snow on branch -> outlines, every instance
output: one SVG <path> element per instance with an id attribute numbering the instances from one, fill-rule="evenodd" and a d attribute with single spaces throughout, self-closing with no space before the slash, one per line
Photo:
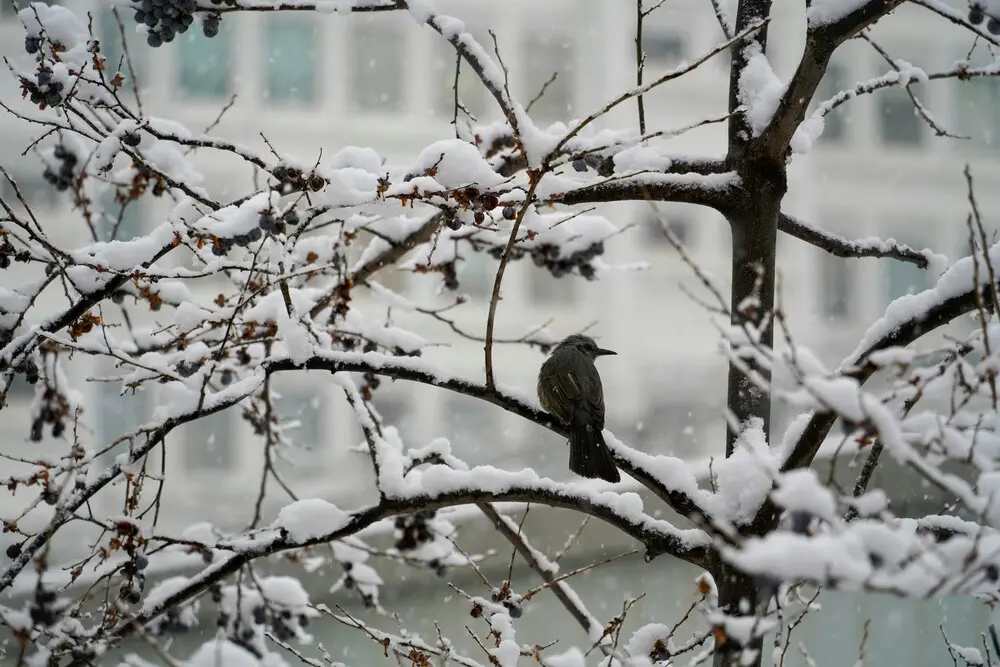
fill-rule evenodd
<path id="1" fill-rule="evenodd" d="M 798 131 L 834 51 L 847 39 L 895 9 L 904 0 L 821 0 L 815 10 L 810 7 L 805 49 L 797 69 L 783 91 L 772 115 L 753 143 L 774 161 L 782 159 Z"/>
<path id="2" fill-rule="evenodd" d="M 120 640 L 158 618 L 168 610 L 179 606 L 254 560 L 282 552 L 343 539 L 385 519 L 421 510 L 441 508 L 457 505 L 504 501 L 541 503 L 581 511 L 612 523 L 646 546 L 650 553 L 672 553 L 687 554 L 697 562 L 703 558 L 704 541 L 697 537 L 680 534 L 665 522 L 643 515 L 640 500 L 634 494 L 594 493 L 576 489 L 579 485 L 559 484 L 539 478 L 532 472 L 508 473 L 494 469 L 477 469 L 457 471 L 433 467 L 427 472 L 428 491 L 395 498 L 386 498 L 379 504 L 349 512 L 328 504 L 326 509 L 316 507 L 312 501 L 287 506 L 272 527 L 255 535 L 218 541 L 212 548 L 228 555 L 186 581 L 168 595 L 149 603 L 137 614 L 120 622 L 108 635 L 107 640 Z"/>
<path id="3" fill-rule="evenodd" d="M 934 286 L 917 294 L 903 296 L 891 303 L 882 318 L 871 325 L 854 352 L 842 363 L 838 372 L 862 385 L 878 370 L 878 365 L 869 362 L 878 352 L 907 346 L 929 332 L 981 307 L 982 290 L 994 288 L 990 281 L 991 273 L 981 268 L 985 262 L 995 266 L 1000 259 L 1000 244 L 993 244 L 983 258 L 970 256 L 959 260 L 941 275 Z M 814 413 L 787 449 L 782 469 L 786 471 L 810 465 L 837 416 L 835 412 L 819 411 Z"/>
<path id="4" fill-rule="evenodd" d="M 888 258 L 903 262 L 911 263 L 923 269 L 930 268 L 930 260 L 935 259 L 936 255 L 928 250 L 916 250 L 893 240 L 871 239 L 850 240 L 836 234 L 822 230 L 797 218 L 781 213 L 778 224 L 779 230 L 789 235 L 819 248 L 835 256 L 845 258 Z"/>

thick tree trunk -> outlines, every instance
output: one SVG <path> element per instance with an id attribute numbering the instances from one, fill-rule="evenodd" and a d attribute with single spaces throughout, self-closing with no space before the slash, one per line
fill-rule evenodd
<path id="1" fill-rule="evenodd" d="M 739 170 L 743 183 L 744 196 L 727 216 L 732 232 L 732 264 L 731 297 L 732 321 L 734 325 L 749 324 L 757 327 L 774 309 L 777 227 L 780 207 L 787 185 L 784 166 L 746 159 Z M 764 432 L 770 436 L 770 393 L 753 385 L 736 366 L 729 365 L 727 408 L 736 422 L 742 426 L 750 417 L 758 417 L 764 421 Z M 753 581 L 728 567 L 720 560 L 715 561 L 712 573 L 719 589 L 719 607 L 729 616 L 751 616 L 755 613 L 760 592 Z M 734 667 L 741 664 L 742 652 L 730 650 L 736 647 L 733 642 L 725 642 L 714 655 L 714 667 Z M 730 425 L 727 429 L 726 456 L 732 455 L 739 432 Z M 769 324 L 759 337 L 762 345 L 773 345 L 773 325 Z M 760 665 L 762 642 L 759 638 L 745 648 L 757 649 L 757 658 L 751 665 Z M 750 363 L 750 368 L 764 379 L 771 378 L 768 370 Z"/>
<path id="2" fill-rule="evenodd" d="M 745 195 L 732 212 L 727 213 L 732 235 L 731 294 L 732 323 L 738 326 L 745 323 L 756 327 L 769 318 L 774 309 L 777 226 L 781 202 L 786 190 L 784 165 L 769 165 L 750 162 L 741 173 Z M 754 416 L 764 419 L 764 432 L 770 434 L 770 394 L 753 384 L 732 364 L 729 370 L 727 407 L 739 425 Z M 731 424 L 727 429 L 726 456 L 731 456 L 738 433 Z M 761 344 L 768 347 L 773 343 L 774 325 L 768 324 L 761 337 Z M 769 371 L 750 365 L 763 378 L 769 378 Z"/>

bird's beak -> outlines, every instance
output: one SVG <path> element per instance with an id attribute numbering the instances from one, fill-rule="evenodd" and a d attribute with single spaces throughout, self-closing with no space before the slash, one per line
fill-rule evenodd
<path id="1" fill-rule="evenodd" d="M 596 355 L 599 356 L 613 355 L 617 355 L 617 352 L 608 349 L 604 349 L 598 348 L 596 351 Z"/>

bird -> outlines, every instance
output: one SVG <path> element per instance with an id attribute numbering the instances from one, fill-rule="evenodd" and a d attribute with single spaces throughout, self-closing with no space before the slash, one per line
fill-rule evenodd
<path id="1" fill-rule="evenodd" d="M 598 356 L 617 355 L 615 351 L 600 348 L 592 338 L 581 334 L 573 334 L 558 343 L 540 368 L 536 391 L 542 408 L 568 429 L 570 450 L 569 471 L 586 478 L 601 479 L 610 482 L 620 482 L 620 475 L 611 452 L 604 440 L 602 433 L 605 421 L 605 407 L 602 382 L 594 361 Z"/>

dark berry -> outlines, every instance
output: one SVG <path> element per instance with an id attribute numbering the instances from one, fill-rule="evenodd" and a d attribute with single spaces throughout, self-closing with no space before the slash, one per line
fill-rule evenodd
<path id="1" fill-rule="evenodd" d="M 138 133 L 132 132 L 128 132 L 123 135 L 122 140 L 125 145 L 132 147 L 137 147 L 141 142 L 141 137 Z"/>
<path id="2" fill-rule="evenodd" d="M 509 220 L 513 220 L 516 216 L 516 211 L 514 207 L 508 205 L 503 208 L 502 214 L 505 219 Z"/>
<path id="3" fill-rule="evenodd" d="M 120 305 L 124 302 L 125 298 L 125 292 L 121 291 L 116 291 L 111 294 L 111 299 L 115 304 Z"/>
<path id="4" fill-rule="evenodd" d="M 1000 35 L 1000 22 L 997 18 L 991 17 L 987 23 L 987 29 L 990 34 L 996 35 Z"/>
<path id="5" fill-rule="evenodd" d="M 265 212 L 260 215 L 258 226 L 262 231 L 271 233 L 277 230 L 277 222 L 275 216 L 269 212 Z"/>
<path id="6" fill-rule="evenodd" d="M 43 501 L 47 504 L 51 506 L 57 504 L 59 498 L 58 493 L 51 489 L 46 489 L 43 493 Z"/>
<path id="7" fill-rule="evenodd" d="M 503 604 L 512 619 L 516 619 L 522 616 L 523 612 L 520 606 L 506 600 Z"/>
<path id="8" fill-rule="evenodd" d="M 148 558 L 142 554 L 138 554 L 135 558 L 135 565 L 138 570 L 144 570 L 148 565 Z"/>
<path id="9" fill-rule="evenodd" d="M 247 233 L 247 238 L 250 243 L 258 241 L 263 237 L 263 233 L 260 227 L 255 227 Z"/>
<path id="10" fill-rule="evenodd" d="M 158 32 L 151 31 L 147 33 L 147 43 L 150 47 L 155 48 L 162 46 L 164 40 Z"/>
<path id="11" fill-rule="evenodd" d="M 44 434 L 43 429 L 44 423 L 40 420 L 35 420 L 32 424 L 30 434 L 30 440 L 34 442 L 40 442 L 43 438 Z"/>
<path id="12" fill-rule="evenodd" d="M 11 559 L 15 559 L 19 557 L 22 552 L 22 548 L 20 544 L 12 544 L 7 547 L 6 552 L 7 557 Z"/>
<path id="13" fill-rule="evenodd" d="M 482 224 L 485 220 L 485 213 L 482 211 L 476 211 L 474 215 L 474 219 L 476 224 Z"/>
<path id="14" fill-rule="evenodd" d="M 300 221 L 299 217 L 297 213 L 294 209 L 290 209 L 283 214 L 281 218 L 282 223 L 292 226 L 298 225 Z"/>
<path id="15" fill-rule="evenodd" d="M 218 35 L 220 27 L 220 20 L 221 18 L 219 14 L 208 14 L 205 18 L 202 25 L 203 34 L 209 39 Z"/>
<path id="16" fill-rule="evenodd" d="M 30 35 L 25 38 L 25 51 L 29 54 L 33 54 L 37 53 L 40 49 L 41 43 L 41 39 L 36 36 L 30 36 Z"/>
<path id="17" fill-rule="evenodd" d="M 586 162 L 582 159 L 575 159 L 572 163 L 573 168 L 578 172 L 586 172 L 588 168 Z"/>
<path id="18" fill-rule="evenodd" d="M 253 608 L 252 614 L 254 622 L 259 625 L 264 623 L 266 619 L 266 610 L 264 606 L 257 606 Z"/>
<path id="19" fill-rule="evenodd" d="M 220 381 L 225 387 L 232 383 L 234 376 L 233 372 L 228 369 L 222 371 L 220 375 Z"/>
<path id="20" fill-rule="evenodd" d="M 971 24 L 978 25 L 984 21 L 985 15 L 983 7 L 977 4 L 973 4 L 969 10 L 968 19 Z"/>

